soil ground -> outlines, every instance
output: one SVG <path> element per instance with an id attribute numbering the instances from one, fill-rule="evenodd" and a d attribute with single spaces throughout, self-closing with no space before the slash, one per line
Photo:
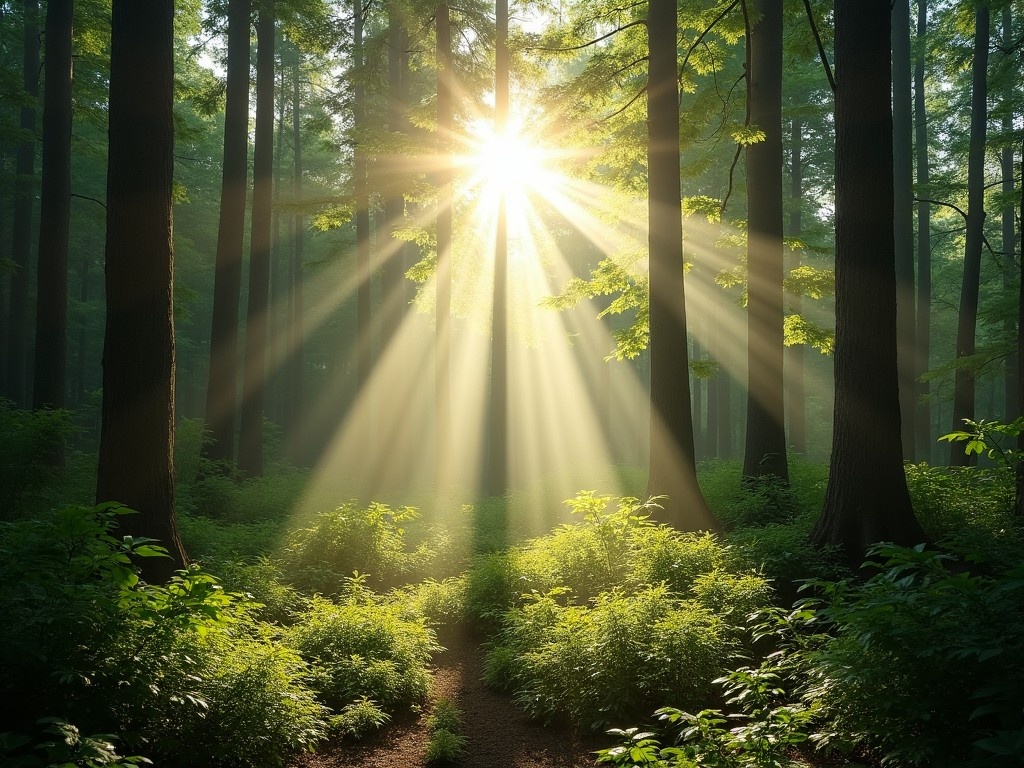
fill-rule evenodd
<path id="1" fill-rule="evenodd" d="M 463 733 L 467 739 L 467 749 L 459 764 L 460 768 L 592 768 L 595 764 L 594 749 L 609 746 L 608 740 L 597 736 L 575 734 L 563 728 L 543 727 L 527 719 L 508 696 L 489 689 L 482 682 L 484 653 L 477 640 L 469 635 L 444 638 L 447 650 L 435 659 L 431 701 L 446 697 L 462 711 Z M 427 706 L 420 715 L 412 713 L 396 718 L 382 730 L 360 742 L 342 742 L 321 747 L 316 754 L 303 757 L 293 768 L 420 768 L 427 765 L 425 755 L 428 740 L 426 720 L 430 710 Z"/>

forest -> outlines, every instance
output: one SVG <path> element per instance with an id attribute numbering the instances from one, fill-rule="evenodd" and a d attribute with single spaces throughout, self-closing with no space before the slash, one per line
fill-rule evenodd
<path id="1" fill-rule="evenodd" d="M 0 767 L 523 768 L 997 768 L 1024 765 L 1024 314 L 1021 247 L 1024 171 L 1024 2 L 1016 0 L 241 0 L 0 0 Z"/>

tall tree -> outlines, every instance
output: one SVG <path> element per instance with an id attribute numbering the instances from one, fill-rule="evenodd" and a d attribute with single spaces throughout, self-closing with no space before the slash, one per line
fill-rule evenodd
<path id="1" fill-rule="evenodd" d="M 73 0 L 48 0 L 45 27 L 44 89 L 42 124 L 42 176 L 40 192 L 40 225 L 38 263 L 36 328 L 33 387 L 33 408 L 64 408 L 66 395 L 68 242 L 70 221 L 71 161 Z M 54 463 L 63 464 L 63 451 L 59 450 L 53 457 Z"/>
<path id="2" fill-rule="evenodd" d="M 367 155 L 364 138 L 361 133 L 366 127 L 366 97 L 364 81 L 364 0 L 352 0 L 353 16 L 353 59 L 352 63 L 353 83 L 352 88 L 353 102 L 353 189 L 355 201 L 356 255 L 358 283 L 357 288 L 357 383 L 359 395 L 365 395 L 372 364 L 370 239 L 370 218 L 367 170 Z M 369 428 L 371 423 L 365 406 L 360 408 L 363 428 Z M 364 434 L 362 439 L 369 439 L 369 435 Z"/>
<path id="3" fill-rule="evenodd" d="M 242 399 L 238 457 L 238 467 L 251 476 L 261 476 L 263 472 L 263 418 L 266 377 L 266 353 L 270 267 L 270 255 L 272 244 L 272 208 L 275 48 L 274 0 L 260 0 L 256 33 L 257 47 L 256 120 L 254 140 L 253 197 L 250 230 L 250 257 Z"/>
<path id="4" fill-rule="evenodd" d="M 975 349 L 980 283 L 981 257 L 984 235 L 985 147 L 987 123 L 987 77 L 990 36 L 990 12 L 988 0 L 978 0 L 975 12 L 975 34 L 972 71 L 971 115 L 968 166 L 968 197 L 963 279 L 959 307 L 956 344 L 956 360 L 963 360 L 974 355 Z M 955 377 L 953 407 L 953 430 L 963 429 L 965 419 L 973 419 L 975 415 L 975 374 L 968 366 L 957 366 Z M 950 459 L 950 465 L 968 465 L 974 457 L 953 444 Z"/>
<path id="5" fill-rule="evenodd" d="M 912 545 L 925 539 L 913 511 L 904 473 L 901 445 L 897 362 L 895 260 L 893 226 L 893 185 L 889 0 L 837 0 L 835 6 L 836 266 L 835 410 L 830 471 L 823 510 L 811 536 L 817 545 L 840 545 L 853 566 L 859 565 L 868 545 L 883 540 Z"/>
<path id="6" fill-rule="evenodd" d="M 229 0 L 228 9 L 225 120 L 220 212 L 214 278 L 211 341 L 205 419 L 211 438 L 202 448 L 207 458 L 231 461 L 234 457 L 234 437 L 236 412 L 238 331 L 244 225 L 248 168 L 248 116 L 250 69 L 251 0 Z"/>
<path id="7" fill-rule="evenodd" d="M 914 71 L 914 117 L 917 184 L 919 197 L 917 208 L 917 307 L 915 340 L 916 358 L 915 368 L 917 401 L 913 413 L 917 443 L 925 459 L 931 455 L 931 409 L 929 403 L 930 384 L 920 376 L 929 370 L 931 322 L 931 213 L 929 199 L 930 175 L 928 143 L 927 110 L 925 96 L 925 61 L 928 17 L 927 0 L 918 0 L 916 48 Z M 905 413 L 904 418 L 911 418 L 911 413 Z"/>
<path id="8" fill-rule="evenodd" d="M 651 415 L 649 472 L 647 491 L 650 496 L 664 496 L 660 519 L 682 530 L 712 529 L 717 527 L 696 480 L 692 416 L 688 375 L 687 338 L 683 275 L 679 146 L 679 98 L 677 80 L 677 13 L 675 0 L 650 0 L 647 24 L 648 46 L 647 110 L 648 114 L 647 158 L 648 170 L 649 320 L 649 347 L 651 370 Z"/>
<path id="9" fill-rule="evenodd" d="M 6 394 L 17 404 L 26 405 L 28 401 L 26 394 L 26 347 L 30 276 L 31 234 L 36 143 L 36 104 L 30 103 L 22 107 L 20 113 L 20 129 L 26 133 L 16 150 L 16 170 L 14 206 L 12 226 L 12 259 L 16 267 L 11 276 L 10 317 L 7 334 Z M 39 57 L 38 0 L 23 0 L 23 88 L 28 98 L 34 102 L 38 95 L 39 77 Z"/>
<path id="10" fill-rule="evenodd" d="M 139 513 L 121 518 L 124 533 L 156 538 L 168 549 L 171 558 L 146 558 L 141 562 L 144 578 L 152 583 L 162 582 L 187 562 L 175 523 L 173 470 L 175 349 L 173 319 L 172 179 L 173 175 L 173 0 L 114 0 L 112 8 L 107 196 L 106 263 L 107 318 L 104 338 L 102 422 L 97 483 L 97 500 L 121 502 Z"/>
<path id="11" fill-rule="evenodd" d="M 381 277 L 383 300 L 381 337 L 381 348 L 386 349 L 396 337 L 403 317 L 404 301 L 404 250 L 396 235 L 403 225 L 405 203 L 400 182 L 402 177 L 396 151 L 391 161 L 383 203 L 387 239 Z M 406 36 L 398 0 L 390 0 L 387 5 L 388 21 L 388 72 L 387 112 L 388 128 L 394 142 L 395 137 L 406 133 L 407 124 L 405 96 L 409 74 L 406 64 Z"/>
<path id="12" fill-rule="evenodd" d="M 436 233 L 437 261 L 435 279 L 435 356 L 436 482 L 439 489 L 450 480 L 450 459 L 452 452 L 452 421 L 450 368 L 451 256 L 453 208 L 452 167 L 451 143 L 454 126 L 453 111 L 453 62 L 449 6 L 446 2 L 438 5 L 435 12 L 437 115 L 437 180 L 439 187 L 435 225 Z"/>
<path id="13" fill-rule="evenodd" d="M 789 482 L 784 421 L 783 332 L 783 275 L 784 271 L 782 173 L 782 78 L 783 0 L 758 0 L 754 4 L 755 15 L 761 17 L 748 35 L 748 108 L 750 123 L 764 133 L 764 139 L 745 148 L 748 210 L 748 280 L 747 287 L 748 343 L 748 388 L 747 421 L 743 476 L 748 479 L 770 476 Z"/>
<path id="14" fill-rule="evenodd" d="M 915 456 L 915 426 L 913 416 L 916 398 L 915 369 L 914 243 L 913 232 L 913 161 L 912 138 L 913 134 L 911 81 L 912 75 L 910 41 L 910 0 L 895 0 L 892 6 L 892 77 L 894 188 L 894 238 L 897 291 L 897 362 L 899 371 L 900 405 L 902 415 L 901 434 L 904 457 L 912 461 Z"/>
<path id="15" fill-rule="evenodd" d="M 507 202 L 503 191 L 498 203 L 494 254 L 494 265 L 492 297 L 491 370 L 489 414 L 488 451 L 486 490 L 491 495 L 501 495 L 508 487 L 508 365 L 507 330 L 508 255 L 507 250 Z M 508 13 L 508 0 L 496 0 L 495 103 L 495 136 L 504 136 L 508 128 L 509 94 Z"/>
<path id="16" fill-rule="evenodd" d="M 305 342 L 304 314 L 303 270 L 305 240 L 304 236 L 305 218 L 300 210 L 294 214 L 293 225 L 292 258 L 290 262 L 288 344 L 288 358 L 289 363 L 286 408 L 292 444 L 297 447 L 303 444 L 302 427 L 303 413 L 302 409 L 304 385 L 304 357 L 303 353 Z M 293 171 L 292 189 L 295 200 L 301 200 L 303 189 L 303 165 L 301 119 L 301 57 L 296 47 L 293 69 L 292 117 Z"/>

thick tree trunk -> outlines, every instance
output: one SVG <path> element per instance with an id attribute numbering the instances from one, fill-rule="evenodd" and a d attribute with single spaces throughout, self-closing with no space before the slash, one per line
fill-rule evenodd
<path id="1" fill-rule="evenodd" d="M 11 276 L 10 319 L 7 331 L 7 348 L 6 393 L 17 405 L 28 405 L 27 386 L 27 362 L 28 316 L 31 256 L 36 139 L 33 135 L 36 130 L 36 105 L 22 106 L 20 114 L 20 128 L 31 136 L 18 145 L 16 153 L 16 176 L 14 186 L 14 203 L 12 229 L 12 258 L 16 267 Z M 23 86 L 26 93 L 33 100 L 38 96 L 39 76 L 39 55 L 38 0 L 24 0 L 23 71 Z"/>
<path id="2" fill-rule="evenodd" d="M 41 184 L 36 326 L 33 387 L 33 407 L 59 409 L 65 407 L 66 391 L 68 243 L 70 217 L 70 179 L 72 103 L 71 99 L 73 0 L 48 0 L 46 17 L 44 72 L 45 84 L 42 125 L 42 180 Z M 62 446 L 50 457 L 55 465 L 63 465 L 63 450 Z"/>
<path id="3" fill-rule="evenodd" d="M 435 480 L 439 490 L 451 480 L 452 428 L 450 364 L 451 256 L 453 202 L 451 141 L 454 127 L 453 112 L 453 63 L 449 8 L 447 3 L 441 3 L 435 10 L 436 36 L 437 146 L 438 162 L 437 181 L 439 188 L 436 216 L 437 259 L 435 281 L 435 403 L 436 437 Z"/>
<path id="4" fill-rule="evenodd" d="M 165 581 L 187 562 L 174 518 L 173 448 L 174 430 L 174 367 L 172 214 L 173 138 L 173 0 L 114 0 L 112 13 L 109 115 L 109 149 L 107 194 L 106 265 L 107 319 L 104 339 L 102 420 L 96 500 L 121 502 L 139 513 L 120 518 L 124 534 L 157 538 L 172 557 L 142 559 L 143 576 L 153 584 Z"/>
<path id="5" fill-rule="evenodd" d="M 508 488 L 508 394 L 507 303 L 508 285 L 507 224 L 507 201 L 502 193 L 497 213 L 492 302 L 491 365 L 491 385 L 489 411 L 488 455 L 486 489 L 488 494 L 494 496 L 503 494 Z M 507 130 L 509 103 L 508 0 L 497 0 L 496 5 L 495 125 L 495 135 L 502 136 Z"/>
<path id="6" fill-rule="evenodd" d="M 226 98 L 221 199 L 214 282 L 210 355 L 205 417 L 211 440 L 203 448 L 204 456 L 215 460 L 233 461 L 237 390 L 238 328 L 247 179 L 249 85 L 250 81 L 250 0 L 230 0 L 228 8 Z"/>
<path id="7" fill-rule="evenodd" d="M 765 140 L 745 148 L 748 210 L 748 280 L 747 284 L 748 346 L 748 404 L 743 476 L 748 480 L 769 475 L 788 483 L 788 470 L 784 421 L 783 334 L 783 281 L 784 271 L 782 177 L 782 0 L 757 0 L 755 7 L 760 18 L 749 38 L 748 106 L 751 123 L 765 133 Z"/>
<path id="8" fill-rule="evenodd" d="M 910 32 L 909 0 L 895 0 L 892 7 L 892 67 L 894 190 L 894 237 L 897 290 L 897 361 L 899 373 L 901 428 L 901 436 L 904 458 L 912 461 L 916 457 L 914 418 L 916 396 L 915 371 L 914 240 L 913 235 L 913 162 L 912 139 L 913 131 L 912 114 Z"/>
<path id="9" fill-rule="evenodd" d="M 648 114 L 648 211 L 650 314 L 651 413 L 649 470 L 647 494 L 662 497 L 658 520 L 683 530 L 713 529 L 718 527 L 696 481 L 692 415 L 690 402 L 683 269 L 679 151 L 679 100 L 677 82 L 677 28 L 676 3 L 671 0 L 650 0 L 648 17 L 649 69 L 647 94 Z"/>
<path id="10" fill-rule="evenodd" d="M 830 472 L 823 511 L 811 536 L 816 545 L 839 545 L 854 568 L 859 565 L 869 544 L 883 540 L 910 545 L 926 539 L 914 515 L 904 474 L 900 435 L 897 354 L 895 257 L 892 222 L 893 198 L 892 125 L 890 106 L 890 10 L 888 0 L 838 0 L 835 7 L 836 109 L 836 319 L 834 430 Z"/>
<path id="11" fill-rule="evenodd" d="M 805 354 L 806 344 L 796 344 L 789 347 L 785 373 L 786 393 L 786 408 L 789 430 L 789 444 L 797 454 L 806 454 Z M 789 220 L 790 236 L 797 237 L 802 233 L 803 157 L 802 121 L 796 117 L 791 122 L 791 208 Z M 790 296 L 790 310 L 797 315 L 802 313 L 802 297 L 798 292 Z M 801 263 L 800 252 L 794 252 L 791 269 L 799 267 Z"/>
<path id="12" fill-rule="evenodd" d="M 243 369 L 243 389 L 239 438 L 238 467 L 250 476 L 263 476 L 263 421 L 266 375 L 266 350 L 271 247 L 275 60 L 274 0 L 261 0 L 257 26 L 257 58 L 256 121 L 254 143 L 253 194 L 250 240 L 249 282 L 246 321 L 245 354 Z"/>
<path id="13" fill-rule="evenodd" d="M 917 183 L 919 195 L 922 199 L 917 206 L 917 257 L 918 261 L 916 334 L 915 339 L 916 359 L 915 368 L 917 397 L 914 414 L 916 442 L 922 457 L 930 460 L 933 447 L 931 435 L 931 408 L 928 402 L 931 387 L 919 377 L 929 370 L 931 281 L 930 204 L 924 200 L 929 198 L 930 175 L 928 149 L 927 113 L 925 98 L 925 41 L 927 34 L 927 0 L 918 0 L 917 35 L 917 49 L 914 72 L 915 128 Z M 912 416 L 904 412 L 901 417 L 908 419 Z"/>
<path id="14" fill-rule="evenodd" d="M 958 317 L 956 345 L 956 359 L 961 360 L 975 353 L 984 217 L 984 172 L 987 117 L 987 72 L 990 35 L 990 11 L 986 0 L 979 0 L 975 16 L 975 38 L 972 71 L 971 121 L 968 166 L 968 199 L 964 269 Z M 955 373 L 952 430 L 964 429 L 964 419 L 973 420 L 975 416 L 975 380 L 973 370 L 960 366 Z M 950 464 L 963 466 L 976 462 L 976 454 L 966 454 L 961 445 L 953 443 L 950 452 Z"/>

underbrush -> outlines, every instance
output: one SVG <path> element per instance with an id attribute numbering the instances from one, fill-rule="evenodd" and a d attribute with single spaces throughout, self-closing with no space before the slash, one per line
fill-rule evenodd
<path id="1" fill-rule="evenodd" d="M 309 601 L 281 582 L 270 562 L 237 566 L 231 576 L 236 582 L 261 583 L 268 607 L 243 594 L 226 592 L 212 575 L 196 567 L 180 572 L 168 585 L 149 585 L 139 580 L 132 559 L 163 555 L 151 541 L 114 536 L 117 517 L 130 512 L 109 504 L 95 508 L 67 507 L 31 520 L 0 524 L 0 611 L 6 626 L 0 642 L 0 758 L 30 765 L 49 759 L 55 737 L 67 740 L 68 761 L 88 759 L 85 750 L 111 749 L 99 764 L 114 764 L 119 752 L 145 756 L 167 766 L 192 765 L 200 755 L 204 764 L 216 766 L 278 766 L 293 752 L 310 748 L 333 731 L 354 736 L 387 720 L 389 713 L 422 699 L 426 692 L 426 663 L 437 644 L 421 619 L 409 617 L 401 606 L 353 586 L 338 604 L 321 597 Z M 263 620 L 272 606 L 273 622 Z"/>
<path id="2" fill-rule="evenodd" d="M 741 629 L 747 613 L 766 607 L 772 596 L 768 583 L 755 573 L 737 573 L 732 553 L 709 534 L 685 534 L 648 522 L 648 507 L 631 498 L 617 500 L 585 491 L 567 503 L 583 520 L 506 551 L 480 557 L 466 578 L 465 611 L 494 635 L 487 658 L 486 677 L 491 684 L 509 689 L 529 714 L 543 720 L 566 719 L 576 725 L 597 728 L 673 693 L 694 702 L 706 699 L 724 661 L 744 644 Z"/>

